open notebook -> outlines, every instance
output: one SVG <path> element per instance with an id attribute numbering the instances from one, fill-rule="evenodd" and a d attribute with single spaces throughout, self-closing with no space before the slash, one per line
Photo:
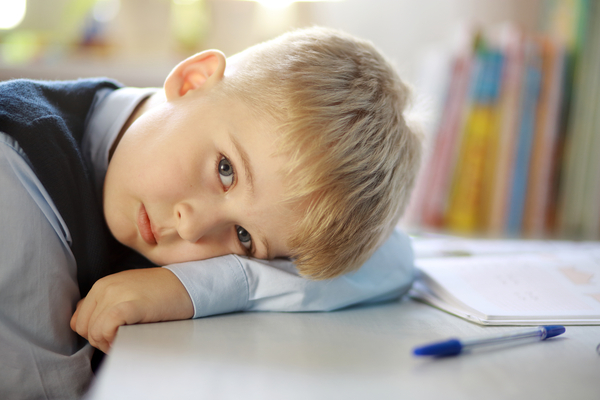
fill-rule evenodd
<path id="1" fill-rule="evenodd" d="M 547 324 L 580 325 L 600 324 L 600 244 L 596 243 L 457 240 L 447 242 L 442 245 L 434 240 L 428 248 L 426 239 L 415 244 L 416 264 L 420 271 L 420 276 L 413 286 L 411 296 L 446 311 L 474 322 L 486 325 L 538 325 Z M 440 257 L 443 253 L 451 256 Z"/>

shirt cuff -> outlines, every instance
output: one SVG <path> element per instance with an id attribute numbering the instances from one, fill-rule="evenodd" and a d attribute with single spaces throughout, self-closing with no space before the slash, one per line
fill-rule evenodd
<path id="1" fill-rule="evenodd" d="M 194 318 L 245 310 L 248 306 L 249 288 L 246 276 L 241 264 L 237 257 L 230 255 L 210 259 L 169 265 L 164 267 L 168 269 L 178 277 L 186 289 L 192 301 L 194 308 Z"/>

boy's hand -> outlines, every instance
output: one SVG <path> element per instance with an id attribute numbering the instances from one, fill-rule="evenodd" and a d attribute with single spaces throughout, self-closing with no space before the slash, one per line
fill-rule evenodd
<path id="1" fill-rule="evenodd" d="M 105 352 L 108 351 L 119 326 L 140 323 L 187 319 L 193 317 L 193 305 L 185 288 L 177 277 L 170 270 L 163 268 L 148 268 L 150 269 L 128 270 L 105 277 L 97 281 L 84 299 L 80 300 L 70 323 L 71 328 L 89 341 L 91 345 Z"/>

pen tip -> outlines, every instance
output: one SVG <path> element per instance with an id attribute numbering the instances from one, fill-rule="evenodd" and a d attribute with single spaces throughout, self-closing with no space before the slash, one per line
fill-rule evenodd
<path id="1" fill-rule="evenodd" d="M 459 340 L 452 339 L 447 341 L 436 343 L 429 345 L 416 348 L 413 350 L 413 354 L 417 356 L 432 356 L 439 357 L 457 355 L 462 351 L 462 345 Z"/>
<path id="2" fill-rule="evenodd" d="M 564 326 L 556 325 L 551 325 L 549 326 L 543 326 L 546 330 L 546 339 L 549 338 L 563 334 L 566 330 Z"/>

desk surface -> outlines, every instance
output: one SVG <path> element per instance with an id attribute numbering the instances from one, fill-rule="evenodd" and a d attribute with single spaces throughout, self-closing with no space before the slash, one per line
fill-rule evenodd
<path id="1" fill-rule="evenodd" d="M 443 359 L 416 358 L 411 355 L 412 348 L 418 345 L 447 338 L 499 333 L 515 329 L 511 327 L 481 327 L 412 300 L 360 307 L 329 313 L 239 313 L 192 320 L 122 327 L 112 349 L 89 396 L 91 400 L 144 399 L 303 399 L 451 399 L 511 399 L 516 398 L 596 400 L 600 398 L 600 356 L 595 350 L 600 341 L 600 326 L 570 326 L 564 335 L 543 342 Z"/>

